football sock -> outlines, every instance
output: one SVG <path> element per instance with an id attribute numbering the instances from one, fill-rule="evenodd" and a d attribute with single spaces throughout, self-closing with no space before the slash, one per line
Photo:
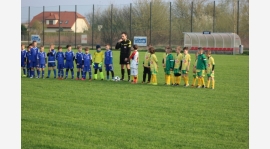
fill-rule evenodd
<path id="1" fill-rule="evenodd" d="M 87 73 L 83 71 L 82 74 L 82 79 L 85 79 L 86 74 Z"/>
<path id="2" fill-rule="evenodd" d="M 104 79 L 104 75 L 103 72 L 100 72 L 100 78 L 103 79 Z"/>
<path id="3" fill-rule="evenodd" d="M 109 71 L 106 71 L 107 79 L 108 81 L 109 79 Z"/>
<path id="4" fill-rule="evenodd" d="M 146 78 L 146 74 L 145 70 L 146 68 L 144 66 L 143 77 L 143 82 L 145 82 Z M 149 76 L 148 77 L 149 79 Z"/>
<path id="5" fill-rule="evenodd" d="M 185 76 L 185 84 L 188 85 L 189 85 L 188 78 L 188 76 Z"/>
<path id="6" fill-rule="evenodd" d="M 80 76 L 80 71 L 77 71 L 77 78 L 81 77 Z"/>
<path id="7" fill-rule="evenodd" d="M 167 74 L 167 85 L 170 85 L 170 79 L 171 79 L 169 74 L 168 76 Z"/>
<path id="8" fill-rule="evenodd" d="M 214 89 L 215 85 L 215 80 L 212 80 L 212 89 Z"/>
<path id="9" fill-rule="evenodd" d="M 72 78 L 74 78 L 74 71 L 75 70 L 71 69 Z"/>
<path id="10" fill-rule="evenodd" d="M 174 75 L 172 70 L 170 73 L 170 80 L 171 84 L 175 84 Z"/>
<path id="11" fill-rule="evenodd" d="M 64 69 L 60 70 L 61 77 L 65 76 L 64 75 L 64 70 L 62 70 Z"/>
<path id="12" fill-rule="evenodd" d="M 151 73 L 148 73 L 148 82 L 150 82 L 151 77 Z"/>
<path id="13" fill-rule="evenodd" d="M 51 70 L 48 70 L 48 77 L 50 77 Z"/>
<path id="14" fill-rule="evenodd" d="M 207 88 L 209 88 L 211 80 L 209 79 L 207 82 Z"/>
<path id="15" fill-rule="evenodd" d="M 128 76 L 128 80 L 130 80 L 130 69 L 127 69 Z"/>
<path id="16" fill-rule="evenodd" d="M 153 74 L 151 74 L 150 84 L 151 83 L 153 83 Z"/>
<path id="17" fill-rule="evenodd" d="M 23 74 L 26 75 L 26 70 L 27 69 L 23 68 Z"/>
<path id="18" fill-rule="evenodd" d="M 122 75 L 121 79 L 124 79 L 125 69 L 121 69 L 121 75 Z"/>
<path id="19" fill-rule="evenodd" d="M 193 78 L 193 82 L 192 85 L 195 86 L 196 80 L 198 78 Z"/>
<path id="20" fill-rule="evenodd" d="M 42 70 L 42 77 L 44 77 L 44 70 Z"/>
<path id="21" fill-rule="evenodd" d="M 83 71 L 79 72 L 82 74 L 80 75 L 83 75 Z"/>
<path id="22" fill-rule="evenodd" d="M 54 71 L 54 77 L 56 77 L 56 69 L 52 70 Z"/>
<path id="23" fill-rule="evenodd" d="M 202 76 L 201 80 L 201 84 L 205 86 L 204 78 Z"/>
<path id="24" fill-rule="evenodd" d="M 37 71 L 37 74 L 39 78 L 40 76 L 40 71 Z"/>
<path id="25" fill-rule="evenodd" d="M 66 77 L 68 77 L 68 75 L 69 69 L 66 69 Z"/>
<path id="26" fill-rule="evenodd" d="M 27 76 L 30 77 L 31 75 L 31 70 L 29 69 L 27 69 Z"/>
<path id="27" fill-rule="evenodd" d="M 114 71 L 111 71 L 112 80 L 114 77 Z"/>
<path id="28" fill-rule="evenodd" d="M 94 74 L 94 79 L 97 79 L 97 74 Z"/>
<path id="29" fill-rule="evenodd" d="M 61 70 L 58 69 L 58 77 L 62 76 L 61 75 Z"/>
<path id="30" fill-rule="evenodd" d="M 198 80 L 198 86 L 199 86 L 203 85 L 201 83 L 201 77 L 199 77 Z"/>
<path id="31" fill-rule="evenodd" d="M 92 79 L 92 74 L 90 70 L 89 73 L 89 79 Z"/>

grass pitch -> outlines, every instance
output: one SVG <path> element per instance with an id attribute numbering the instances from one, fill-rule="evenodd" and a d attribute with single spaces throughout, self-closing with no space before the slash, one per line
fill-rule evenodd
<path id="1" fill-rule="evenodd" d="M 168 86 L 164 86 L 164 73 L 161 68 L 162 53 L 156 53 L 159 61 L 159 71 L 157 77 L 159 83 L 157 86 L 141 84 L 143 69 L 142 64 L 144 53 L 140 51 L 139 84 L 131 84 L 127 81 L 117 82 L 96 80 L 94 81 L 61 80 L 53 79 L 53 71 L 50 79 L 39 79 L 21 78 L 21 138 L 22 148 L 27 149 L 53 149 L 57 148 L 66 149 L 77 149 L 113 148 L 117 149 L 122 148 L 164 148 L 171 149 L 175 148 L 188 149 L 245 149 L 249 147 L 249 57 L 240 55 L 212 55 L 215 59 L 215 78 L 216 84 L 214 90 L 208 89 L 199 89 L 190 87 L 186 88 L 183 87 L 183 80 L 181 80 L 181 85 L 177 87 Z M 119 61 L 119 51 L 113 51 L 115 76 L 121 76 Z M 192 83 L 192 72 L 189 76 L 190 84 Z M 194 54 L 191 54 L 192 58 L 192 62 L 194 62 Z M 47 77 L 47 69 L 45 74 Z M 76 68 L 75 73 L 76 78 Z"/>

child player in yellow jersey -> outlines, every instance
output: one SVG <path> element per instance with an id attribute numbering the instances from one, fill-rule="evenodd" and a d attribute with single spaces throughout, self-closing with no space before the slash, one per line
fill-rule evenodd
<path id="1" fill-rule="evenodd" d="M 212 88 L 213 90 L 215 85 L 214 76 L 214 70 L 215 64 L 214 59 L 211 55 L 211 51 L 209 49 L 207 52 L 208 63 L 207 68 L 207 76 L 208 80 L 206 88 L 209 88 L 211 80 L 212 80 Z"/>
<path id="2" fill-rule="evenodd" d="M 147 83 L 150 83 L 151 75 L 150 67 L 150 63 L 149 61 L 150 57 L 149 48 L 153 45 L 149 44 L 148 44 L 146 53 L 145 54 L 143 64 L 143 69 L 144 67 L 143 74 L 143 79 L 142 83 L 145 83 L 146 81 L 146 75 L 148 75 L 148 79 Z"/>
<path id="3" fill-rule="evenodd" d="M 173 85 L 178 86 L 180 85 L 181 78 L 180 65 L 182 58 L 182 54 L 180 53 L 181 49 L 181 48 L 179 45 L 176 49 L 176 54 L 174 60 L 175 64 L 174 62 L 174 72 L 175 84 Z"/>
<path id="4" fill-rule="evenodd" d="M 167 79 L 166 74 L 166 70 L 165 72 L 166 68 L 166 55 L 167 57 L 166 46 L 165 49 L 165 53 L 163 55 L 162 63 L 164 71 L 165 83 L 166 86 L 166 77 Z"/>
<path id="5" fill-rule="evenodd" d="M 103 81 L 104 77 L 102 70 L 102 66 L 104 59 L 104 54 L 101 50 L 101 46 L 100 45 L 96 45 L 96 52 L 94 52 L 93 56 L 93 60 L 94 64 L 93 62 L 94 72 L 94 80 L 97 80 L 97 72 L 99 69 L 100 75 L 101 81 L 102 79 Z"/>
<path id="6" fill-rule="evenodd" d="M 194 87 L 195 87 L 196 82 L 198 78 L 197 76 L 196 67 L 197 62 L 198 52 L 196 52 L 195 55 L 195 61 L 193 65 L 193 82 L 191 86 Z"/>
<path id="7" fill-rule="evenodd" d="M 151 81 L 152 85 L 157 85 L 157 77 L 156 77 L 158 70 L 158 62 L 157 58 L 155 54 L 155 49 L 152 47 L 149 48 L 150 56 L 150 61 L 151 77 Z"/>
<path id="8" fill-rule="evenodd" d="M 188 75 L 191 59 L 191 57 L 188 53 L 188 47 L 184 47 L 183 50 L 183 55 L 182 60 L 180 66 L 182 74 L 182 78 L 183 78 L 185 83 L 184 86 L 187 87 L 189 86 L 189 80 Z"/>
<path id="9" fill-rule="evenodd" d="M 169 47 L 166 47 L 166 54 L 167 52 L 165 70 L 166 80 L 166 84 L 164 85 L 174 85 L 174 76 L 173 72 L 174 68 L 174 59 L 172 53 L 171 55 L 172 50 L 171 47 L 167 46 Z"/>

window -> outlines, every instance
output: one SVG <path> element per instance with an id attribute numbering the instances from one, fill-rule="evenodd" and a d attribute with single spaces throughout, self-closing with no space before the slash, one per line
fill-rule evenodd
<path id="1" fill-rule="evenodd" d="M 49 20 L 49 25 L 53 25 L 53 20 Z"/>
<path id="2" fill-rule="evenodd" d="M 64 23 L 67 24 L 68 24 L 68 20 Z"/>

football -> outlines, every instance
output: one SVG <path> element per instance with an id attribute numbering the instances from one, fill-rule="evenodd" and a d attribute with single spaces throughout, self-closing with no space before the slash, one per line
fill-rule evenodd
<path id="1" fill-rule="evenodd" d="M 116 76 L 114 77 L 114 81 L 120 81 L 120 77 Z"/>

